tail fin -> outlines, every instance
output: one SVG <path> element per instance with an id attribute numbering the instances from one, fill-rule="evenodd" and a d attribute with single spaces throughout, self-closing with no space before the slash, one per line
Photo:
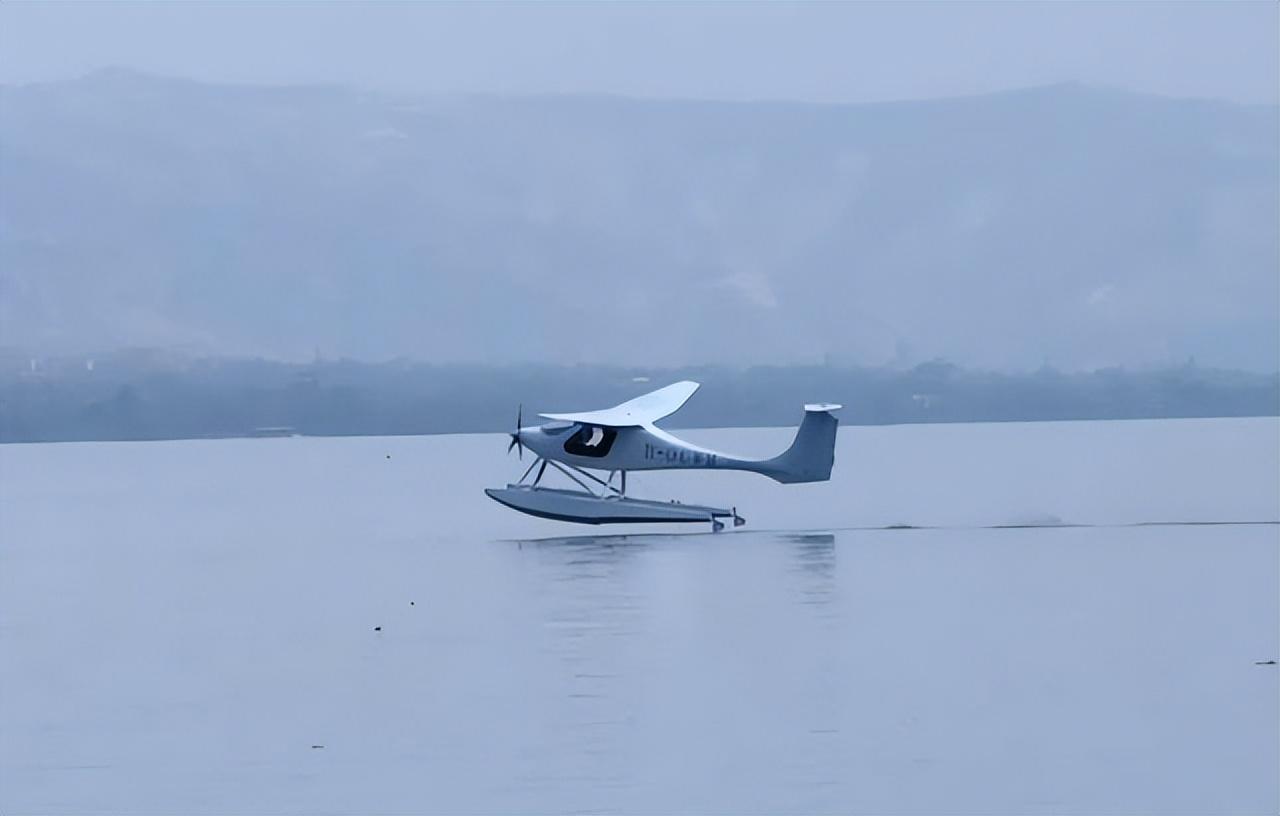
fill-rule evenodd
<path id="1" fill-rule="evenodd" d="M 824 481 L 829 480 L 834 460 L 834 449 L 837 433 L 838 421 L 832 412 L 842 407 L 835 404 L 805 405 L 805 415 L 792 444 L 784 453 L 763 463 L 760 472 L 782 483 L 796 483 Z"/>

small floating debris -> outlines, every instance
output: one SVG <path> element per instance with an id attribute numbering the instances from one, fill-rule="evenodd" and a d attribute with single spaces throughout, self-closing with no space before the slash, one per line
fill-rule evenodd
<path id="1" fill-rule="evenodd" d="M 410 601 L 409 604 L 410 606 L 414 606 L 415 604 L 415 602 L 414 601 Z"/>
<path id="2" fill-rule="evenodd" d="M 1273 659 L 1274 660 L 1260 661 L 1255 661 L 1255 665 L 1277 665 L 1277 661 Z"/>
<path id="3" fill-rule="evenodd" d="M 372 631 L 378 632 L 382 631 L 382 627 L 380 626 L 375 626 Z"/>
<path id="4" fill-rule="evenodd" d="M 323 749 L 326 747 L 322 744 L 313 744 L 310 746 L 312 750 L 318 749 Z"/>
<path id="5" fill-rule="evenodd" d="M 392 458 L 390 454 L 388 454 L 384 457 L 388 460 L 389 460 Z"/>

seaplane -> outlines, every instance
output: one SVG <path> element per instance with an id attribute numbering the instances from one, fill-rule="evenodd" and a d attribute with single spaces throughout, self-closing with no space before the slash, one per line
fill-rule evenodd
<path id="1" fill-rule="evenodd" d="M 700 386 L 697 382 L 683 380 L 606 409 L 574 413 L 545 413 L 538 415 L 550 422 L 524 427 L 521 406 L 517 410 L 516 430 L 509 434 L 508 455 L 514 447 L 521 461 L 526 447 L 535 457 L 516 484 L 484 490 L 489 497 L 510 508 L 536 517 L 584 524 L 709 522 L 714 531 L 724 530 L 726 518 L 738 527 L 745 523 L 735 507 L 728 508 L 641 499 L 627 496 L 627 473 L 633 471 L 691 469 L 750 471 L 786 484 L 826 481 L 831 477 L 838 422 L 833 413 L 842 406 L 834 404 L 812 404 L 804 406 L 804 415 L 791 445 L 783 453 L 768 459 L 747 459 L 711 450 L 679 439 L 654 424 L 679 410 Z M 541 485 L 549 467 L 571 480 L 577 488 L 558 488 Z"/>

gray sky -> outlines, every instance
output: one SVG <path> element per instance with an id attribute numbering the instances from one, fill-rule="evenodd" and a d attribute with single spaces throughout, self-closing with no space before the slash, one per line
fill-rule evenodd
<path id="1" fill-rule="evenodd" d="M 726 3 L 599 4 L 223 3 L 47 3 L 0 2 L 0 81 L 8 83 L 70 77 L 112 64 L 198 78 L 260 82 L 336 82 L 376 88 L 434 92 L 614 93 L 641 96 L 853 102 L 966 94 L 1070 79 L 1179 96 L 1213 97 L 1248 102 L 1275 102 L 1280 96 L 1280 4 L 1264 2 L 730 4 Z"/>

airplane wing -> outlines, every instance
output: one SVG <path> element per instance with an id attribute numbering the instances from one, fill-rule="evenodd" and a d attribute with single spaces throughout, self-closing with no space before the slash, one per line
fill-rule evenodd
<path id="1" fill-rule="evenodd" d="M 539 415 L 547 419 L 610 427 L 622 427 L 648 425 L 677 411 L 699 387 L 699 383 L 691 381 L 681 381 L 638 397 L 611 408 L 581 413 L 544 413 Z"/>

